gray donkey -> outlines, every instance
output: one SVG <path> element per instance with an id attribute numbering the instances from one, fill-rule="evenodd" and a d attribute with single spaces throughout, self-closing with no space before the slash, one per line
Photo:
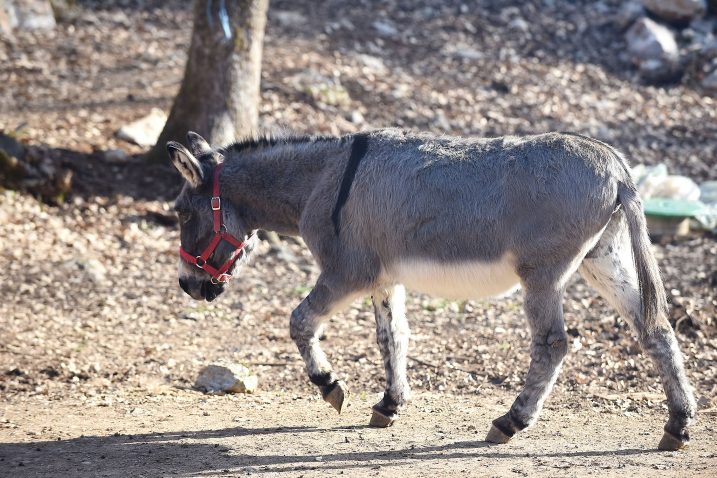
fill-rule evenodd
<path id="1" fill-rule="evenodd" d="M 212 300 L 221 293 L 236 263 L 250 253 L 256 242 L 253 231 L 263 229 L 289 235 L 301 235 L 322 270 L 314 288 L 290 315 L 290 334 L 304 360 L 310 380 L 319 387 L 324 399 L 340 412 L 347 392 L 345 384 L 338 379 L 320 346 L 321 326 L 331 314 L 362 295 L 371 294 L 375 311 L 377 339 L 385 367 L 386 387 L 382 400 L 374 406 L 370 425 L 382 427 L 391 425 L 410 396 L 406 374 L 409 331 L 405 315 L 405 288 L 451 298 L 474 299 L 500 294 L 522 285 L 525 311 L 532 336 L 529 367 L 524 388 L 506 414 L 494 420 L 486 441 L 504 444 L 519 431 L 534 423 L 557 377 L 568 346 L 561 304 L 567 280 L 576 269 L 630 324 L 660 373 L 668 401 L 669 417 L 659 449 L 676 450 L 689 443 L 688 427 L 696 409 L 676 339 L 666 317 L 667 303 L 656 260 L 651 252 L 642 207 L 624 157 L 609 145 L 581 135 L 552 133 L 533 136 L 474 139 L 429 136 L 393 130 L 380 130 L 341 137 L 298 137 L 250 140 L 215 149 L 195 133 L 187 134 L 191 152 L 175 141 L 167 145 L 172 162 L 187 181 L 175 205 L 181 225 L 180 285 L 192 298 Z"/>

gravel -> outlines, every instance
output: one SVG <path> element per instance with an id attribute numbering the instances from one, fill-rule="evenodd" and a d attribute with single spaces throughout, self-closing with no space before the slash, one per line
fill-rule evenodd
<path id="1" fill-rule="evenodd" d="M 14 131 L 28 143 L 43 144 L 50 158 L 74 171 L 72 190 L 64 204 L 50 207 L 27 194 L 0 193 L 0 291 L 5 299 L 0 302 L 0 390 L 7 402 L 73 400 L 96 407 L 149 401 L 171 389 L 191 388 L 199 370 L 216 359 L 244 363 L 257 373 L 262 389 L 289 394 L 316 395 L 287 331 L 290 312 L 307 292 L 319 272 L 300 240 L 284 239 L 285 254 L 264 243 L 228 293 L 212 304 L 193 302 L 176 285 L 178 232 L 170 207 L 181 182 L 166 164 L 148 165 L 135 158 L 144 149 L 117 139 L 113 133 L 123 124 L 146 114 L 154 107 L 168 109 L 181 79 L 191 20 L 184 2 L 123 1 L 134 8 L 121 8 L 109 1 L 80 1 L 53 32 L 17 32 L 14 40 L 0 41 L 0 129 Z M 457 134 L 490 135 L 572 130 L 611 142 L 639 163 L 666 163 L 670 171 L 700 180 L 717 179 L 717 110 L 714 97 L 688 81 L 661 87 L 642 85 L 630 62 L 621 28 L 614 22 L 621 2 L 462 2 L 425 0 L 406 9 L 403 2 L 273 1 L 264 54 L 261 117 L 264 128 L 337 134 L 386 125 Z M 519 391 L 527 367 L 529 338 L 518 295 L 498 300 L 455 302 L 413 295 L 407 307 L 413 332 L 408 376 L 415 390 L 478 395 L 486 388 Z M 565 307 L 571 350 L 555 393 L 580 395 L 572 404 L 625 413 L 663 406 L 659 380 L 621 318 L 577 278 L 566 293 Z M 703 408 L 715 407 L 717 348 L 717 240 L 706 233 L 655 245 L 672 306 L 671 318 L 687 360 L 688 372 Z M 383 379 L 369 303 L 359 300 L 330 321 L 324 345 L 337 371 L 355 392 L 380 392 Z M 292 80 L 308 73 L 342 87 L 341 101 L 328 101 Z M 109 150 L 124 150 L 130 159 L 118 161 Z"/>

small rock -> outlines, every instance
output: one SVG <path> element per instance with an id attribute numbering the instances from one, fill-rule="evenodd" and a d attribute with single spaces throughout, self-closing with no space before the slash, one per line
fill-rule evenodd
<path id="1" fill-rule="evenodd" d="M 378 57 L 365 54 L 360 54 L 355 57 L 364 67 L 366 69 L 372 73 L 377 74 L 384 74 L 388 71 L 382 59 Z"/>
<path id="2" fill-rule="evenodd" d="M 640 69 L 642 77 L 651 81 L 660 81 L 668 79 L 676 74 L 678 63 L 678 48 L 672 31 L 646 17 L 642 17 L 636 21 L 626 33 L 626 37 L 629 52 L 632 56 L 633 61 Z"/>
<path id="3" fill-rule="evenodd" d="M 104 158 L 108 161 L 117 162 L 121 162 L 126 161 L 129 157 L 123 150 L 119 149 L 111 149 L 103 152 Z"/>
<path id="4" fill-rule="evenodd" d="M 92 258 L 81 258 L 77 259 L 70 259 L 63 264 L 64 266 L 71 274 L 76 275 L 79 269 L 84 275 L 84 279 L 96 284 L 103 284 L 106 280 L 106 276 L 107 270 L 101 262 Z"/>
<path id="5" fill-rule="evenodd" d="M 628 44 L 628 49 L 638 62 L 652 59 L 674 61 L 677 59 L 678 51 L 677 45 L 673 34 L 669 29 L 653 21 L 646 17 L 642 17 L 628 30 L 626 37 Z"/>
<path id="6" fill-rule="evenodd" d="M 350 117 L 350 121 L 355 124 L 362 124 L 366 121 L 363 115 L 360 111 L 356 110 L 355 110 L 351 112 Z"/>
<path id="7" fill-rule="evenodd" d="M 293 27 L 305 25 L 308 21 L 306 17 L 302 14 L 298 12 L 294 11 L 284 10 L 276 10 L 270 9 L 270 17 L 274 18 L 281 25 L 287 27 Z"/>
<path id="8" fill-rule="evenodd" d="M 0 3 L 0 36 L 12 37 L 12 32 L 16 19 L 10 16 L 8 9 L 6 8 Z"/>
<path id="9" fill-rule="evenodd" d="M 521 17 L 517 17 L 510 21 L 511 22 L 507 25 L 510 29 L 517 30 L 523 32 L 528 32 L 529 30 L 529 25 L 527 21 L 526 21 Z"/>
<path id="10" fill-rule="evenodd" d="M 14 29 L 27 30 L 51 30 L 55 28 L 56 24 L 51 4 L 49 0 L 6 0 L 0 3 L 0 31 L 10 33 L 6 29 L 10 30 Z"/>
<path id="11" fill-rule="evenodd" d="M 705 35 L 709 35 L 713 33 L 717 28 L 717 22 L 712 18 L 696 18 L 690 23 L 689 28 L 701 34 Z"/>
<path id="12" fill-rule="evenodd" d="M 123 126 L 117 131 L 116 136 L 120 138 L 138 145 L 147 147 L 155 145 L 164 126 L 167 120 L 167 115 L 161 110 L 156 108 L 152 108 L 151 112 L 146 116 L 131 123 Z"/>
<path id="13" fill-rule="evenodd" d="M 258 383 L 258 378 L 252 371 L 243 365 L 231 363 L 216 363 L 207 366 L 200 371 L 195 383 L 195 387 L 210 393 L 222 392 L 237 393 L 252 393 L 256 390 Z"/>
<path id="14" fill-rule="evenodd" d="M 287 79 L 296 89 L 310 95 L 318 104 L 337 106 L 347 106 L 352 102 L 348 92 L 337 77 L 328 77 L 313 69 L 308 69 Z"/>
<path id="15" fill-rule="evenodd" d="M 669 22 L 682 22 L 689 21 L 704 14 L 707 9 L 707 4 L 706 0 L 642 0 L 643 6 L 655 15 Z"/>
<path id="16" fill-rule="evenodd" d="M 717 68 L 710 73 L 704 77 L 701 83 L 703 88 L 707 91 L 717 93 Z"/>
<path id="17" fill-rule="evenodd" d="M 377 20 L 372 23 L 372 27 L 376 30 L 379 36 L 388 37 L 392 37 L 398 35 L 399 31 L 393 23 L 388 20 Z"/>
<path id="18" fill-rule="evenodd" d="M 465 59 L 472 60 L 480 60 L 485 58 L 485 53 L 476 48 L 470 46 L 460 45 L 449 47 L 444 48 L 443 51 L 454 56 Z"/>
<path id="19" fill-rule="evenodd" d="M 717 37 L 713 36 L 706 40 L 703 44 L 701 48 L 700 54 L 706 57 L 717 57 Z"/>
<path id="20" fill-rule="evenodd" d="M 701 396 L 703 397 L 700 397 L 697 403 L 698 409 L 703 410 L 701 409 L 705 409 L 712 408 L 713 404 L 713 399 L 710 398 L 705 396 Z"/>
<path id="21" fill-rule="evenodd" d="M 646 14 L 642 5 L 639 1 L 634 0 L 632 1 L 627 1 L 622 4 L 618 10 L 614 18 L 618 27 L 624 30 L 628 28 L 636 20 Z"/>

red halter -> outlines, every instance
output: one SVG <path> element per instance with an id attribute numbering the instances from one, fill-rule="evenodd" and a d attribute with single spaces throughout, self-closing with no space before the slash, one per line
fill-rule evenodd
<path id="1" fill-rule="evenodd" d="M 239 240 L 230 234 L 223 223 L 221 208 L 221 202 L 219 184 L 219 177 L 223 166 L 220 162 L 215 168 L 213 176 L 212 196 L 210 204 L 213 214 L 213 224 L 214 236 L 203 252 L 197 256 L 192 255 L 180 246 L 179 251 L 181 257 L 187 262 L 194 265 L 208 273 L 211 277 L 211 283 L 224 283 L 229 281 L 233 276 L 227 272 L 238 259 L 246 246 L 246 242 Z M 222 240 L 231 244 L 235 249 L 227 261 L 217 269 L 206 262 Z"/>

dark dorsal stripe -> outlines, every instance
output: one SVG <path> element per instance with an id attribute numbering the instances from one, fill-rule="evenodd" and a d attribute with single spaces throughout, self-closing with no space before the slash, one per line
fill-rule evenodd
<path id="1" fill-rule="evenodd" d="M 349 193 L 357 170 L 360 162 L 366 153 L 368 142 L 368 137 L 364 134 L 355 134 L 353 139 L 350 156 L 343 175 L 336 204 L 331 217 L 336 235 L 338 236 L 340 231 L 339 222 L 339 215 L 348 198 Z"/>

